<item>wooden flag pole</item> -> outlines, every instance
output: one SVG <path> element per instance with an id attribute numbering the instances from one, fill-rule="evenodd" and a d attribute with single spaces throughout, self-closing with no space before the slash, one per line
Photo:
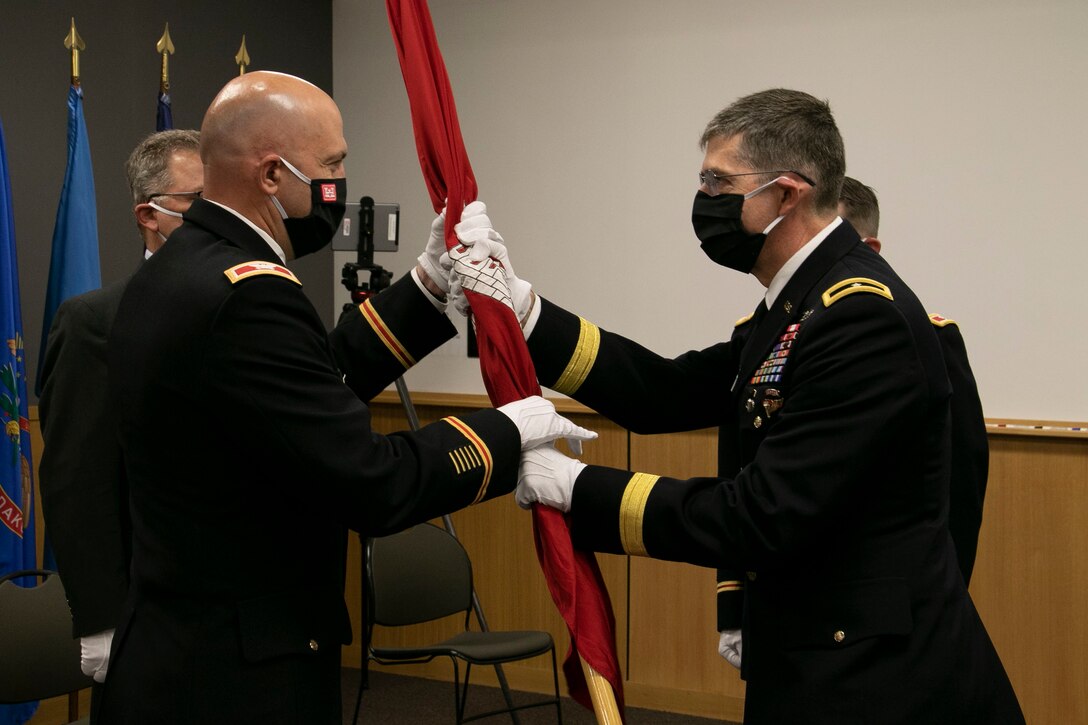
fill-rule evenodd
<path id="1" fill-rule="evenodd" d="M 579 659 L 591 698 L 594 712 L 598 725 L 622 725 L 622 720 L 611 684 L 579 655 Z"/>

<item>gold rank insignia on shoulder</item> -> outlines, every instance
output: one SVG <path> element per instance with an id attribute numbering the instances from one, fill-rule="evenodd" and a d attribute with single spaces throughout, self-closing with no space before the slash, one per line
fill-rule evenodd
<path id="1" fill-rule="evenodd" d="M 950 325 L 958 325 L 955 320 L 949 319 L 937 314 L 930 314 L 929 319 L 934 326 L 943 327 Z"/>
<path id="2" fill-rule="evenodd" d="M 224 271 L 225 276 L 234 284 L 251 277 L 262 275 L 271 275 L 281 277 L 289 280 L 300 286 L 302 284 L 290 270 L 281 265 L 263 261 L 252 261 L 236 265 Z"/>
<path id="3" fill-rule="evenodd" d="M 849 295 L 861 292 L 876 294 L 885 297 L 890 300 L 894 299 L 890 289 L 887 285 L 871 279 L 858 277 L 846 279 L 836 283 L 827 289 L 821 296 L 825 307 L 829 307 L 839 300 Z"/>
<path id="4" fill-rule="evenodd" d="M 749 314 L 740 318 L 736 321 L 734 327 L 738 327 L 746 323 L 753 318 L 753 314 Z"/>

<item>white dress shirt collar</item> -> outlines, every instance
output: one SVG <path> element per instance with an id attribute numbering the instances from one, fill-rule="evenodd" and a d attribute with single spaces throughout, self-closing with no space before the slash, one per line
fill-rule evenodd
<path id="1" fill-rule="evenodd" d="M 792 256 L 786 262 L 775 275 L 768 286 L 765 296 L 765 303 L 768 309 L 772 307 L 778 296 L 785 287 L 793 275 L 820 244 L 842 222 L 842 218 L 837 216 L 833 221 L 826 226 Z"/>

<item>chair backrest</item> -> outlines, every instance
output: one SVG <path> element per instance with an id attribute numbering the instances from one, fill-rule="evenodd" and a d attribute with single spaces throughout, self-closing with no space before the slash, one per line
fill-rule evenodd
<path id="1" fill-rule="evenodd" d="M 89 687 L 93 681 L 80 670 L 81 649 L 79 640 L 72 637 L 72 621 L 63 584 L 56 572 L 39 571 L 15 572 L 0 579 L 0 702 L 12 703 L 49 698 Z M 36 587 L 24 588 L 7 580 L 29 574 L 40 574 L 47 577 Z"/>
<path id="2" fill-rule="evenodd" d="M 399 533 L 369 540 L 366 554 L 368 609 L 369 623 L 387 626 L 400 626 L 428 621 L 461 612 L 466 614 L 472 604 L 472 573 L 470 559 L 459 541 L 445 530 L 429 524 L 421 524 Z"/>

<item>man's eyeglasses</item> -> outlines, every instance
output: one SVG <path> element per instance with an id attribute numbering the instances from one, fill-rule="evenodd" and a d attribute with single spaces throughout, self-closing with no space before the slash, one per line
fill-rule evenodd
<path id="1" fill-rule="evenodd" d="M 147 198 L 148 203 L 149 202 L 158 197 L 176 197 L 191 202 L 202 196 L 202 191 L 191 191 L 189 192 L 163 192 L 150 194 Z"/>
<path id="2" fill-rule="evenodd" d="M 789 173 L 795 174 L 815 188 L 816 184 L 812 179 L 794 170 L 776 170 L 753 172 L 747 172 L 732 174 L 718 174 L 711 170 L 702 170 L 698 175 L 700 185 L 706 187 L 712 196 L 717 194 L 721 184 L 727 180 L 734 177 L 753 175 L 763 175 Z"/>

